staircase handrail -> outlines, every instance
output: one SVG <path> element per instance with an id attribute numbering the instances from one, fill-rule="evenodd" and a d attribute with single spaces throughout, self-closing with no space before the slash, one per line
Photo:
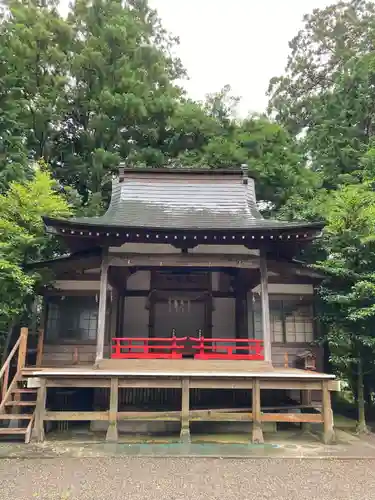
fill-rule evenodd
<path id="1" fill-rule="evenodd" d="M 10 366 L 10 364 L 20 344 L 21 340 L 21 336 L 20 336 L 12 349 L 5 362 L 4 363 L 4 364 L 0 371 L 0 379 L 1 381 L 5 372 Z"/>
<path id="2" fill-rule="evenodd" d="M 21 328 L 20 335 L 11 351 L 8 356 L 3 366 L 0 370 L 0 383 L 1 387 L 0 410 L 5 403 L 7 398 L 18 378 L 21 372 L 25 365 L 26 361 L 27 346 L 28 334 L 28 328 Z M 18 350 L 17 366 L 16 373 L 11 382 L 9 384 L 9 378 L 11 363 L 17 352 Z"/>

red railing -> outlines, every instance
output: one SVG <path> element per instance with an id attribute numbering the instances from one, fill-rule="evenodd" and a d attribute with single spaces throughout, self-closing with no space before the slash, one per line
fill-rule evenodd
<path id="1" fill-rule="evenodd" d="M 111 359 L 182 359 L 182 351 L 185 346 L 183 343 L 188 337 L 178 338 L 174 336 L 169 338 L 112 338 L 112 348 Z"/>
<path id="2" fill-rule="evenodd" d="M 263 347 L 263 341 L 254 339 L 223 339 L 198 337 L 200 338 L 189 338 L 198 343 L 192 346 L 197 352 L 194 356 L 195 359 L 209 359 L 254 360 L 264 360 Z"/>
<path id="3" fill-rule="evenodd" d="M 182 337 L 184 338 L 173 336 L 169 338 L 113 338 L 111 358 L 114 359 L 181 359 L 185 348 L 195 352 L 194 359 L 258 360 L 264 360 L 263 345 L 263 341 L 254 339 L 231 339 Z M 189 346 L 183 343 L 189 338 Z"/>

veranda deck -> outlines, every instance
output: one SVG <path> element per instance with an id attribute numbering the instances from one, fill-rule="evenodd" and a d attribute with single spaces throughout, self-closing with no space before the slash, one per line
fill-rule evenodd
<path id="1" fill-rule="evenodd" d="M 190 421 L 201 421 L 248 422 L 252 424 L 252 442 L 263 442 L 262 422 L 323 423 L 323 437 L 325 442 L 331 442 L 333 437 L 333 420 L 331 408 L 330 391 L 339 389 L 338 383 L 332 375 L 293 368 L 278 368 L 264 362 L 219 360 L 142 360 L 133 359 L 129 360 L 103 360 L 96 366 L 36 367 L 22 369 L 22 377 L 28 379 L 28 387 L 38 387 L 38 396 L 35 415 L 34 436 L 39 441 L 44 441 L 44 421 L 108 421 L 107 441 L 114 441 L 118 439 L 118 421 L 181 421 L 181 440 L 190 440 Z M 47 388 L 107 388 L 109 392 L 109 411 L 49 411 L 46 407 Z M 137 389 L 135 388 L 158 389 L 181 389 L 181 411 L 119 411 L 119 389 Z M 312 391 L 319 390 L 322 394 L 322 413 L 312 412 L 311 404 L 306 406 L 308 412 L 290 413 L 272 412 L 262 412 L 261 403 L 261 391 L 266 390 L 299 390 L 307 395 L 306 401 L 312 400 L 308 396 Z M 252 401 L 251 410 L 222 409 L 190 410 L 190 389 L 241 389 L 249 390 L 249 402 Z"/>
<path id="2" fill-rule="evenodd" d="M 196 360 L 190 359 L 168 360 L 142 360 L 138 359 L 120 360 L 104 359 L 97 365 L 53 367 L 34 367 L 24 368 L 22 373 L 23 377 L 45 379 L 48 387 L 67 385 L 71 387 L 109 387 L 111 378 L 119 378 L 119 387 L 181 388 L 182 379 L 188 379 L 190 388 L 213 388 L 252 389 L 254 379 L 259 381 L 261 389 L 292 389 L 321 390 L 323 381 L 327 382 L 329 390 L 339 390 L 339 385 L 334 375 L 299 369 L 274 367 L 270 364 L 262 361 L 224 360 Z"/>

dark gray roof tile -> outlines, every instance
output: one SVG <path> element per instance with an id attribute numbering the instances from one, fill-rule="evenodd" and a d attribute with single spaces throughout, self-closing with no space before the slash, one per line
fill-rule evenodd
<path id="1" fill-rule="evenodd" d="M 107 211 L 103 216 L 86 218 L 72 218 L 69 223 L 134 228 L 165 229 L 229 230 L 264 229 L 282 229 L 303 227 L 310 225 L 305 222 L 288 222 L 276 220 L 264 219 L 261 215 L 256 205 L 254 185 L 253 179 L 248 179 L 248 184 L 244 183 L 241 176 L 220 177 L 213 175 L 201 175 L 193 177 L 182 173 L 179 175 L 172 171 L 170 175 L 148 175 L 132 173 L 129 177 L 125 175 L 122 181 L 117 180 L 113 183 L 111 203 Z"/>

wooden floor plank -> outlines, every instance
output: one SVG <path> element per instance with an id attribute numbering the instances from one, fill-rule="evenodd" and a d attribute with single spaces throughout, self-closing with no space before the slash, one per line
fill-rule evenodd
<path id="1" fill-rule="evenodd" d="M 171 360 L 143 360 L 139 359 L 121 360 L 106 359 L 101 361 L 98 367 L 83 365 L 77 366 L 30 368 L 23 369 L 23 376 L 37 376 L 70 375 L 75 376 L 82 373 L 89 376 L 99 377 L 108 372 L 112 371 L 119 375 L 123 372 L 125 376 L 139 375 L 166 376 L 203 376 L 222 377 L 241 376 L 248 377 L 253 375 L 275 378 L 310 378 L 320 380 L 327 378 L 333 378 L 333 376 L 321 373 L 294 368 L 275 367 L 268 363 L 261 361 L 227 360 L 197 360 L 193 359 Z"/>

